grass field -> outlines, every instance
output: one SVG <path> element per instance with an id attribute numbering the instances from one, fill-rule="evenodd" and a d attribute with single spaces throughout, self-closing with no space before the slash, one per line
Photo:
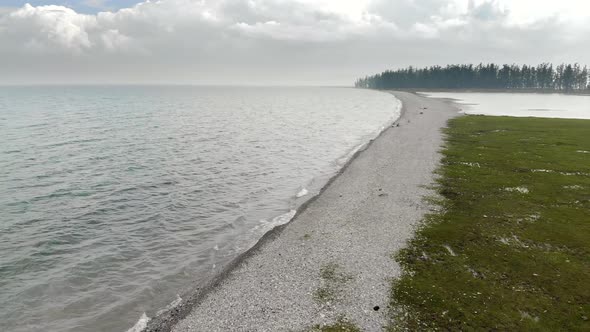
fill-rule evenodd
<path id="1" fill-rule="evenodd" d="M 404 275 L 392 285 L 393 331 L 408 330 L 567 331 L 590 331 L 590 120 L 579 120 L 470 116 L 453 119 L 449 124 L 437 188 L 441 197 L 433 199 L 441 209 L 427 218 L 408 247 L 396 256 L 404 270 Z"/>

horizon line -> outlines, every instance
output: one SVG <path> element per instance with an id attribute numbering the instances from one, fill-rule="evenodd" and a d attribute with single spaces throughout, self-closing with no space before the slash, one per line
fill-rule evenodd
<path id="1" fill-rule="evenodd" d="M 315 87 L 338 88 L 354 88 L 354 84 L 345 85 L 345 84 L 338 85 L 338 84 L 264 84 L 213 84 L 191 83 L 155 83 L 151 82 L 143 83 L 81 83 L 76 83 L 0 83 L 0 87 L 72 87 L 83 86 L 92 87 L 127 86 L 165 87 L 163 86 L 178 87 Z"/>

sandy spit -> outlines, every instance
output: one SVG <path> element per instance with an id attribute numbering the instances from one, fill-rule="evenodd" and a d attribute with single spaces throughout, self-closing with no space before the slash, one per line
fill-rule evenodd
<path id="1" fill-rule="evenodd" d="M 203 288 L 195 290 L 180 306 L 154 319 L 148 324 L 147 331 L 305 331 L 317 324 L 330 324 L 343 317 L 365 331 L 382 331 L 387 322 L 390 280 L 400 274 L 400 268 L 392 258 L 393 254 L 403 247 L 417 225 L 430 207 L 421 199 L 430 193 L 424 186 L 433 183 L 433 173 L 440 160 L 439 150 L 443 141 L 441 130 L 449 119 L 458 115 L 458 109 L 450 103 L 405 92 L 391 92 L 404 103 L 401 118 L 352 159 L 341 172 L 326 185 L 320 194 L 303 206 L 291 222 L 266 234 L 255 247 L 239 257 L 218 276 Z"/>

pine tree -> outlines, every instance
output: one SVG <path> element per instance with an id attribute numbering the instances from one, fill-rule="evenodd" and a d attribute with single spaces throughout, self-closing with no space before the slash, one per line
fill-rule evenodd
<path id="1" fill-rule="evenodd" d="M 569 92 L 590 89 L 590 79 L 587 67 L 582 67 L 578 64 L 561 64 L 556 67 L 549 63 L 543 63 L 536 66 L 525 65 L 507 64 L 500 66 L 492 63 L 486 64 L 481 63 L 476 66 L 471 64 L 467 65 L 449 65 L 445 67 L 435 66 L 420 68 L 411 67 L 394 70 L 387 70 L 382 73 L 358 79 L 355 83 L 356 87 L 362 88 L 385 89 L 408 88 L 434 88 L 455 89 L 472 88 L 495 89 L 535 89 L 552 90 Z"/>

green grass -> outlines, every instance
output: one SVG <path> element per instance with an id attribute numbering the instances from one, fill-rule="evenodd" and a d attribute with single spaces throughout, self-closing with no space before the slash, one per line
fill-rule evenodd
<path id="1" fill-rule="evenodd" d="M 440 211 L 428 216 L 407 249 L 402 250 L 396 257 L 404 269 L 404 275 L 392 284 L 392 298 L 395 326 L 390 327 L 391 331 L 406 330 L 567 331 L 590 331 L 590 152 L 590 120 L 580 120 L 466 116 L 450 120 L 437 187 L 440 197 Z"/>
<path id="2" fill-rule="evenodd" d="M 337 264 L 332 262 L 321 267 L 320 272 L 320 277 L 325 280 L 336 283 L 344 283 L 351 279 L 351 276 L 344 272 L 341 267 Z"/>
<path id="3" fill-rule="evenodd" d="M 327 304 L 338 300 L 342 286 L 347 282 L 353 278 L 345 272 L 338 264 L 332 262 L 325 265 L 320 268 L 320 277 L 322 281 L 322 287 L 318 288 L 314 293 L 314 299 L 319 302 Z"/>

